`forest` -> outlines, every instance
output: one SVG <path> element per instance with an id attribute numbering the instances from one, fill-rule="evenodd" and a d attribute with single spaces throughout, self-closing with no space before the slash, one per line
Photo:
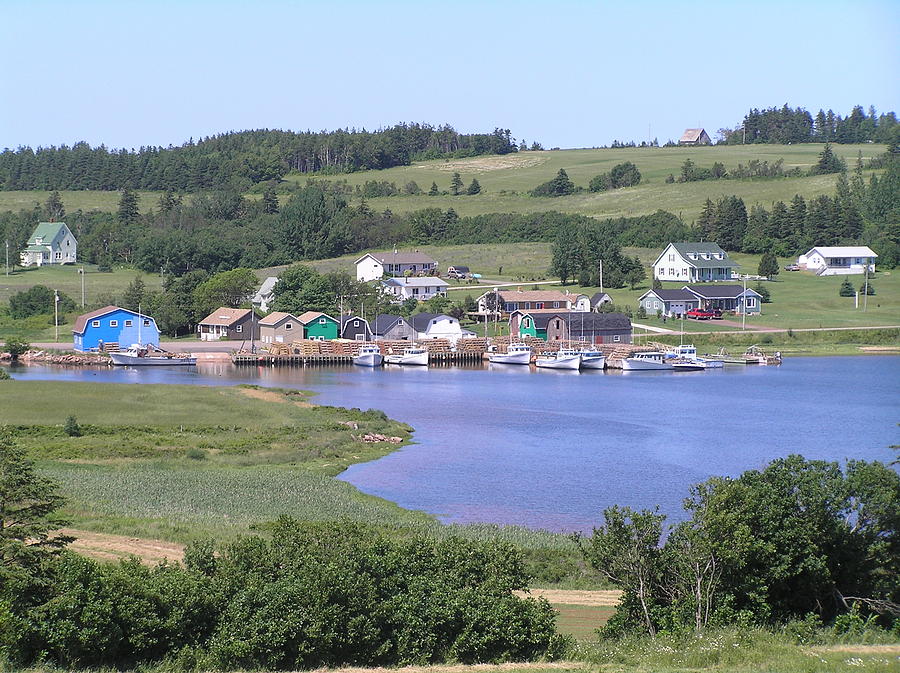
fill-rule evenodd
<path id="1" fill-rule="evenodd" d="M 7 149 L 0 153 L 0 190 L 120 190 L 124 189 L 196 191 L 225 189 L 244 191 L 258 183 L 279 179 L 288 173 L 341 173 L 406 165 L 415 160 L 511 153 L 519 150 L 507 129 L 496 128 L 490 133 L 462 134 L 449 125 L 435 126 L 419 123 L 402 123 L 375 131 L 349 129 L 317 132 L 298 132 L 264 129 L 225 133 L 174 147 L 142 147 L 138 150 L 114 149 L 79 142 L 71 146 Z"/>
<path id="2" fill-rule="evenodd" d="M 801 107 L 791 108 L 786 103 L 782 108 L 751 109 L 744 118 L 741 124 L 732 129 L 719 129 L 719 134 L 725 144 L 760 143 L 780 144 L 833 142 L 838 143 L 860 143 L 864 142 L 889 143 L 896 137 L 897 121 L 895 112 L 887 112 L 879 115 L 873 106 L 869 106 L 867 113 L 861 105 L 855 106 L 849 115 L 843 117 L 832 110 L 819 110 L 815 117 Z"/>

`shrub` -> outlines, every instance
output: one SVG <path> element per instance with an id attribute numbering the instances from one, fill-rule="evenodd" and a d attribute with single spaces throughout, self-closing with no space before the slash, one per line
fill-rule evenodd
<path id="1" fill-rule="evenodd" d="M 13 361 L 18 361 L 19 356 L 27 352 L 30 348 L 30 344 L 24 340 L 13 338 L 7 340 L 4 348 L 5 352 L 9 353 Z"/>
<path id="2" fill-rule="evenodd" d="M 842 283 L 839 292 L 839 296 L 844 297 L 853 297 L 856 293 L 854 288 L 852 284 L 849 279 L 845 278 Z"/>
<path id="3" fill-rule="evenodd" d="M 82 431 L 74 415 L 69 415 L 66 419 L 64 427 L 64 431 L 68 436 L 73 437 L 78 437 L 82 435 Z"/>
<path id="4" fill-rule="evenodd" d="M 876 294 L 873 284 L 870 282 L 865 282 L 860 285 L 859 291 L 861 294 L 867 295 L 871 296 Z"/>
<path id="5" fill-rule="evenodd" d="M 6 370 L 7 369 L 0 368 L 0 381 L 5 380 L 12 380 L 12 378 Z"/>

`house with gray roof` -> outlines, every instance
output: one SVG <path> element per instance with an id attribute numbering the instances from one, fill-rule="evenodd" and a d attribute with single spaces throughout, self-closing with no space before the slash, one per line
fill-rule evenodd
<path id="1" fill-rule="evenodd" d="M 448 339 L 453 346 L 462 337 L 475 336 L 472 332 L 461 327 L 458 319 L 444 314 L 424 313 L 419 313 L 410 317 L 409 321 L 417 333 L 417 339 L 421 341 L 433 339 Z"/>
<path id="2" fill-rule="evenodd" d="M 41 266 L 49 264 L 71 264 L 77 262 L 77 241 L 65 222 L 42 222 L 37 225 L 28 241 L 27 246 L 20 255 L 22 267 L 35 266 Z"/>
<path id="3" fill-rule="evenodd" d="M 703 128 L 686 128 L 678 144 L 681 145 L 686 146 L 711 145 L 711 138 Z"/>
<path id="4" fill-rule="evenodd" d="M 390 314 L 380 314 L 376 316 L 373 326 L 375 340 L 391 340 L 415 341 L 417 337 L 416 329 L 402 316 Z"/>
<path id="5" fill-rule="evenodd" d="M 732 280 L 733 270 L 739 267 L 720 246 L 712 242 L 698 242 L 694 243 L 670 243 L 660 255 L 653 265 L 654 278 L 664 281 L 674 281 L 682 283 L 693 283 Z"/>
<path id="6" fill-rule="evenodd" d="M 341 317 L 341 325 L 340 338 L 357 341 L 373 341 L 374 337 L 368 321 L 356 315 L 345 315 Z"/>
<path id="7" fill-rule="evenodd" d="M 388 278 L 382 284 L 385 293 L 392 296 L 392 301 L 401 302 L 409 298 L 414 298 L 420 301 L 425 301 L 437 295 L 446 296 L 448 282 L 434 276 L 422 277 L 415 277 L 405 276 Z"/>
<path id="8" fill-rule="evenodd" d="M 614 312 L 603 313 L 585 312 L 562 312 L 551 316 L 546 325 L 546 338 L 548 342 L 557 341 L 580 341 L 595 344 L 620 343 L 632 343 L 632 323 L 626 314 Z"/>
<path id="9" fill-rule="evenodd" d="M 685 289 L 651 289 L 643 294 L 639 299 L 639 305 L 643 307 L 647 315 L 653 316 L 659 313 L 668 317 L 677 317 L 683 315 L 688 311 L 699 307 L 700 299 L 693 293 Z"/>
<path id="10" fill-rule="evenodd" d="M 722 311 L 732 311 L 738 314 L 745 313 L 749 315 L 761 313 L 762 295 L 751 288 L 745 288 L 741 285 L 734 284 L 732 285 L 686 285 L 683 289 L 693 294 L 701 303 L 701 307 L 707 309 L 718 309 Z"/>
<path id="11" fill-rule="evenodd" d="M 437 275 L 437 262 L 429 256 L 416 250 L 412 252 L 402 252 L 395 249 L 393 252 L 375 253 L 367 253 L 355 261 L 357 280 L 363 282 L 380 279 L 384 276 L 400 277 L 409 275 L 414 276 Z"/>

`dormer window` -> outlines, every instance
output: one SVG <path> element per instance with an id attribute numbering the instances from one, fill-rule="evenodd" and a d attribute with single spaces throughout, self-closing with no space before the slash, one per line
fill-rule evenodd
<path id="1" fill-rule="evenodd" d="M 697 253 L 691 253 L 690 256 L 690 258 L 694 260 L 698 259 L 698 257 Z"/>

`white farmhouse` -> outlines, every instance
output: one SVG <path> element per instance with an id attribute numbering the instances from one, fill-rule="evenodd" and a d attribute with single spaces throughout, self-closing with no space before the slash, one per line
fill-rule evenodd
<path id="1" fill-rule="evenodd" d="M 267 277 L 263 282 L 258 290 L 251 300 L 252 305 L 259 308 L 262 312 L 268 312 L 274 300 L 274 288 L 278 279 L 277 277 Z"/>
<path id="2" fill-rule="evenodd" d="M 417 340 L 446 339 L 453 345 L 462 337 L 474 336 L 473 332 L 463 329 L 457 319 L 444 314 L 421 313 L 411 316 L 409 321 L 417 334 Z"/>
<path id="3" fill-rule="evenodd" d="M 664 281 L 688 282 L 692 283 L 731 280 L 733 272 L 739 265 L 732 261 L 720 246 L 711 242 L 700 242 L 698 243 L 670 243 L 653 265 L 654 278 Z"/>
<path id="4" fill-rule="evenodd" d="M 429 277 L 410 277 L 388 278 L 382 285 L 385 292 L 393 297 L 392 301 L 402 301 L 409 298 L 414 298 L 421 301 L 427 300 L 437 295 L 446 296 L 448 284 L 439 278 L 427 276 Z"/>
<path id="5" fill-rule="evenodd" d="M 35 266 L 42 266 L 48 264 L 69 264 L 77 262 L 77 240 L 64 222 L 41 222 L 37 226 L 29 240 L 26 248 L 21 254 L 21 263 L 22 267 Z"/>
<path id="6" fill-rule="evenodd" d="M 871 273 L 875 272 L 875 259 L 878 255 L 867 246 L 841 246 L 833 247 L 817 246 L 798 258 L 798 265 L 802 268 L 813 271 L 820 276 L 862 274 L 867 270 Z"/>
<path id="7" fill-rule="evenodd" d="M 421 276 L 434 274 L 437 270 L 437 262 L 429 256 L 418 251 L 410 252 L 401 252 L 394 250 L 393 252 L 377 253 L 367 253 L 355 261 L 357 280 L 363 282 L 379 279 L 386 275 L 397 277 L 406 275 Z"/>

